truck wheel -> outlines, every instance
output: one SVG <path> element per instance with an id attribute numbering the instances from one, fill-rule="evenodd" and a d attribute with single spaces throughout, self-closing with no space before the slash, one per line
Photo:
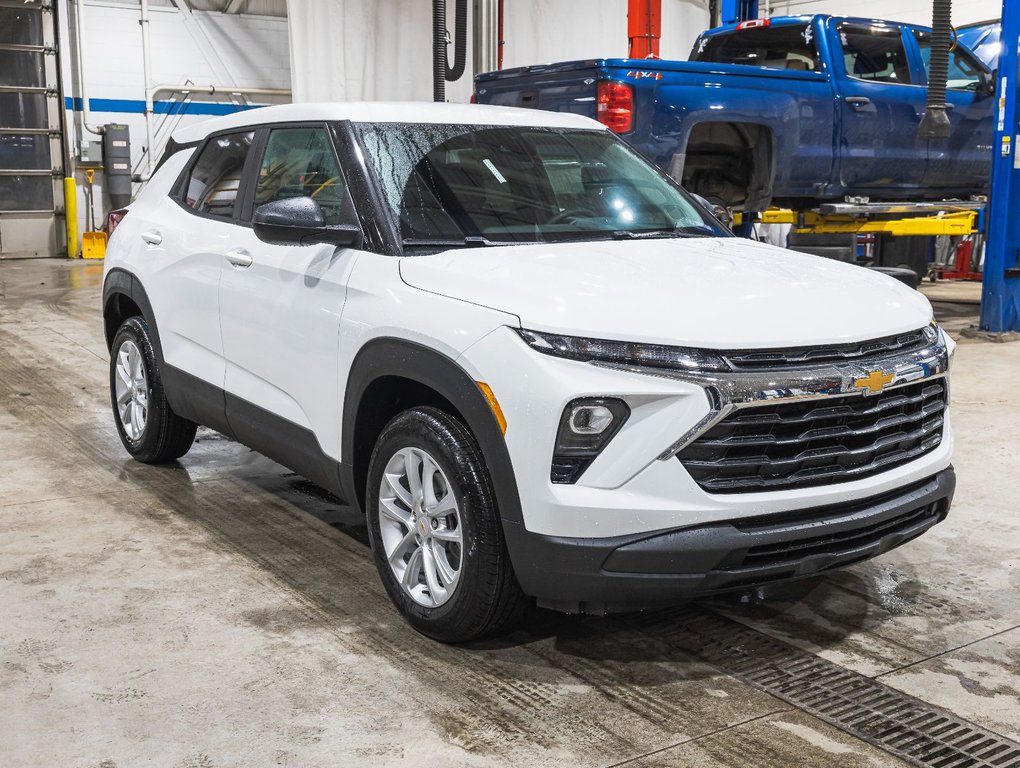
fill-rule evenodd
<path id="1" fill-rule="evenodd" d="M 111 402 L 115 420 L 122 443 L 132 458 L 144 463 L 155 464 L 171 462 L 187 453 L 194 441 L 197 425 L 176 415 L 166 400 L 148 326 L 142 317 L 133 317 L 125 320 L 115 335 L 111 351 L 110 376 Z"/>
<path id="2" fill-rule="evenodd" d="M 506 548 L 493 488 L 477 442 L 462 422 L 437 408 L 419 407 L 400 413 L 385 427 L 376 444 L 369 466 L 367 492 L 368 526 L 377 567 L 390 598 L 409 623 L 425 635 L 446 642 L 462 642 L 496 634 L 520 618 L 528 602 L 516 581 Z"/>

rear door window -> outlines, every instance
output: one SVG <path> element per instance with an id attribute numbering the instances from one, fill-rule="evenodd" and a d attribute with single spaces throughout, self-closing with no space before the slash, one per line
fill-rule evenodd
<path id="1" fill-rule="evenodd" d="M 898 27 L 884 27 L 872 25 L 843 24 L 838 28 L 847 74 L 851 77 L 872 82 L 911 84 L 909 63 L 901 32 Z"/>
<path id="2" fill-rule="evenodd" d="M 821 68 L 811 26 L 806 24 L 791 24 L 776 26 L 757 27 L 704 37 L 699 40 L 692 53 L 691 60 L 805 71 L 816 71 Z"/>
<path id="3" fill-rule="evenodd" d="M 251 130 L 246 132 L 213 137 L 203 147 L 189 174 L 181 194 L 181 202 L 195 212 L 227 220 L 233 220 L 237 211 L 238 196 L 244 165 L 255 135 Z"/>

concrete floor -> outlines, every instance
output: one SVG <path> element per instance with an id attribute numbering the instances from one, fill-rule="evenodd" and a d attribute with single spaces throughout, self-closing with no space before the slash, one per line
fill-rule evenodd
<path id="1" fill-rule="evenodd" d="M 632 617 L 576 618 L 542 612 L 508 638 L 474 647 L 441 646 L 414 633 L 396 616 L 379 584 L 359 519 L 324 493 L 273 463 L 208 431 L 176 468 L 151 468 L 129 461 L 118 441 L 108 407 L 107 362 L 99 306 L 102 265 L 49 260 L 0 264 L 0 766 L 81 768 L 269 766 L 760 766 L 896 766 L 900 760 L 694 657 L 670 640 L 683 632 L 682 614 L 664 614 L 653 632 Z M 1020 345 L 963 340 L 957 353 L 953 392 L 959 483 L 956 505 L 947 521 L 898 551 L 813 581 L 773 590 L 750 602 L 718 601 L 695 607 L 702 614 L 773 637 L 947 709 L 1001 735 L 1020 741 L 1020 521 L 1015 479 L 1020 475 Z M 973 322 L 974 306 L 939 305 L 951 328 Z"/>

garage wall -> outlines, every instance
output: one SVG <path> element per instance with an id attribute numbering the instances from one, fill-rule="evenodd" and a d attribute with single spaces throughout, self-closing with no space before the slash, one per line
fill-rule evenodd
<path id="1" fill-rule="evenodd" d="M 281 88 L 290 88 L 288 21 L 284 17 L 195 12 L 188 18 L 176 8 L 153 5 L 150 9 L 151 56 L 153 79 L 156 84 L 207 84 Z M 133 167 L 142 170 L 142 151 L 145 144 L 144 93 L 139 3 L 85 0 L 86 38 L 83 44 L 93 124 L 115 122 L 129 125 Z M 198 96 L 177 115 L 158 115 L 159 110 L 170 110 L 169 95 L 157 97 L 157 155 L 172 129 L 245 107 L 243 101 Z M 68 108 L 72 94 L 80 94 L 73 44 L 74 13 L 67 0 L 59 0 L 62 51 L 61 55 Z M 80 98 L 68 112 L 69 129 L 76 156 L 83 143 L 101 138 L 83 130 Z M 85 226 L 85 201 L 83 188 L 78 189 L 79 226 Z M 102 193 L 102 176 L 96 175 L 97 201 Z M 259 96 L 255 103 L 265 103 L 268 99 Z"/>
<path id="2" fill-rule="evenodd" d="M 319 3 L 290 0 L 289 5 L 293 89 L 295 101 L 342 100 L 428 100 L 432 98 L 431 61 L 431 4 L 426 0 L 335 0 Z M 627 54 L 627 0 L 584 0 L 583 5 L 565 0 L 514 0 L 506 3 L 504 30 L 504 67 L 513 67 L 545 62 L 598 57 L 621 57 Z M 696 36 L 709 25 L 708 0 L 663 0 L 663 56 L 686 59 Z M 471 61 L 463 80 L 447 84 L 447 96 L 450 101 L 467 101 L 471 93 Z M 447 4 L 452 28 L 453 1 Z"/>
<path id="3" fill-rule="evenodd" d="M 807 14 L 823 13 L 837 15 L 849 15 L 927 25 L 931 25 L 932 13 L 931 0 L 897 0 L 893 2 L 886 0 L 856 0 L 850 8 L 844 0 L 780 0 L 769 4 L 772 15 Z M 1002 0 L 958 0 L 953 4 L 952 19 L 954 24 L 959 25 L 999 18 L 1003 7 Z"/>

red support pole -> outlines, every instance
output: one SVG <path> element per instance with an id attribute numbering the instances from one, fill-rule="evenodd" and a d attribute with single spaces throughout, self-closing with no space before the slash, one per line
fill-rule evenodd
<path id="1" fill-rule="evenodd" d="M 629 58 L 659 58 L 659 42 L 661 34 L 661 14 L 662 0 L 629 0 L 628 17 Z"/>
<path id="2" fill-rule="evenodd" d="M 497 69 L 501 70 L 503 68 L 504 38 L 504 0 L 498 0 L 498 9 L 497 14 L 498 20 L 497 24 L 498 26 L 497 30 L 498 44 Z"/>

